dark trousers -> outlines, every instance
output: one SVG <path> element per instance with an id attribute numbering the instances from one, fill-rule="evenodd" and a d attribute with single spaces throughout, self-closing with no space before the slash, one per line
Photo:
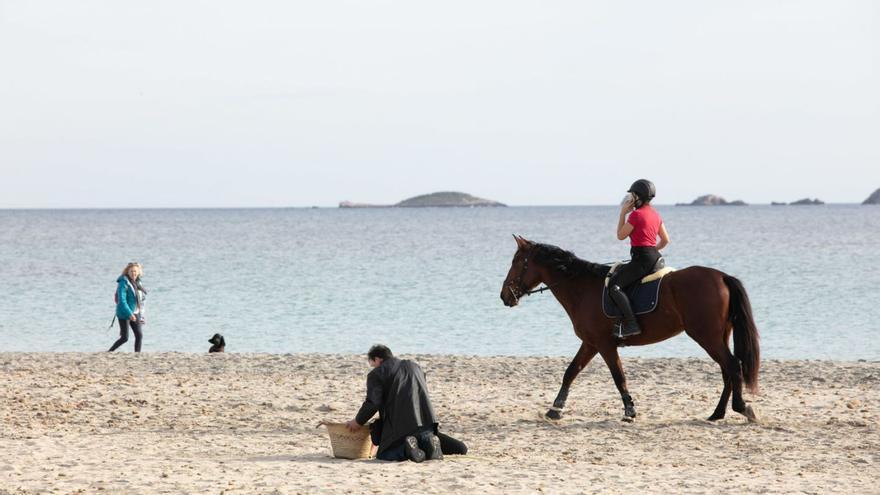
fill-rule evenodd
<path id="1" fill-rule="evenodd" d="M 661 255 L 659 251 L 653 247 L 631 247 L 631 261 L 618 269 L 612 276 L 608 287 L 616 285 L 623 289 L 637 282 L 646 275 L 650 274 Z"/>
<path id="2" fill-rule="evenodd" d="M 468 450 L 466 444 L 450 436 L 438 432 L 437 435 L 440 440 L 441 450 L 444 455 L 465 455 Z M 376 459 L 390 461 L 402 461 L 407 460 L 403 440 L 402 439 L 378 455 Z M 433 432 L 429 430 L 414 433 L 417 438 L 420 445 L 430 438 L 419 438 L 419 436 L 430 436 Z"/>
<path id="3" fill-rule="evenodd" d="M 141 352 L 142 335 L 140 323 L 139 321 L 134 321 L 118 319 L 120 330 L 120 338 L 113 344 L 109 350 L 109 352 L 115 351 L 119 347 L 128 341 L 128 331 L 129 325 L 135 337 L 135 352 Z"/>

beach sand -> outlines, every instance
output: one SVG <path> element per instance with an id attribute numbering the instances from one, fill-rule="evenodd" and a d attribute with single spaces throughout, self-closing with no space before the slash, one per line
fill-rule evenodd
<path id="1" fill-rule="evenodd" d="M 0 353 L 0 493 L 506 493 L 880 493 L 880 362 L 764 361 L 759 396 L 746 395 L 762 422 L 753 425 L 731 410 L 722 422 L 707 422 L 722 388 L 717 365 L 702 359 L 624 359 L 624 364 L 639 415 L 633 423 L 622 422 L 622 404 L 603 361 L 594 360 L 573 385 L 563 420 L 555 425 L 540 419 L 556 394 L 569 357 L 539 358 L 436 356 L 401 356 L 418 360 L 425 371 L 442 430 L 467 442 L 470 454 L 421 464 L 331 459 L 328 438 L 319 420 L 350 420 L 363 398 L 368 367 L 364 357 L 349 355 Z"/>

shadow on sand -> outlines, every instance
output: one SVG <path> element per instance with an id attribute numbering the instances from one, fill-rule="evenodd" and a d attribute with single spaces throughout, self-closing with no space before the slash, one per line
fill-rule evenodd
<path id="1" fill-rule="evenodd" d="M 591 421 L 579 419 L 564 419 L 557 421 L 546 419 L 541 412 L 535 420 L 519 419 L 518 423 L 529 423 L 539 427 L 563 430 L 573 429 L 582 430 L 604 430 L 622 428 L 635 428 L 641 430 L 661 430 L 666 428 L 683 427 L 692 427 L 708 429 L 717 429 L 740 428 L 744 426 L 760 426 L 760 423 L 749 423 L 746 418 L 735 415 L 728 419 L 714 422 L 699 418 L 687 418 L 657 421 L 637 418 L 631 422 L 615 419 L 607 419 Z"/>
<path id="2" fill-rule="evenodd" d="M 335 464 L 355 462 L 385 462 L 372 459 L 364 459 L 352 460 L 335 458 L 325 453 L 311 453 L 301 455 L 277 455 L 249 457 L 241 460 L 245 462 L 287 462 L 308 463 Z"/>
<path id="3" fill-rule="evenodd" d="M 310 453 L 301 455 L 286 455 L 258 456 L 241 459 L 240 462 L 263 462 L 267 463 L 280 462 L 291 462 L 308 464 L 312 463 L 333 465 L 351 463 L 399 464 L 395 461 L 388 461 L 373 459 L 361 459 L 353 460 L 336 458 L 324 453 Z M 444 457 L 444 461 L 463 462 L 474 460 L 482 460 L 479 457 L 470 455 L 449 455 Z"/>

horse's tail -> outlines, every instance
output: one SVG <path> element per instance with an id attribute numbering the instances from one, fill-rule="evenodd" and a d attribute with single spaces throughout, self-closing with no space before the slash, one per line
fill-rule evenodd
<path id="1" fill-rule="evenodd" d="M 732 276 L 724 275 L 723 280 L 729 290 L 730 295 L 728 321 L 733 325 L 734 354 L 740 362 L 745 386 L 752 392 L 757 392 L 760 361 L 759 334 L 753 316 L 749 298 L 740 280 Z"/>

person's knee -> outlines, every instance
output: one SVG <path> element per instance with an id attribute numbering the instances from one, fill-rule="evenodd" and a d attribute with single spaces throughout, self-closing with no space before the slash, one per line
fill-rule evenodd
<path id="1" fill-rule="evenodd" d="M 620 279 L 619 274 L 614 274 L 608 281 L 608 287 L 610 288 L 616 285 L 618 285 L 619 279 Z"/>
<path id="2" fill-rule="evenodd" d="M 443 433 L 438 433 L 439 440 L 440 438 L 441 449 L 444 455 L 466 455 L 468 448 L 464 442 Z"/>

